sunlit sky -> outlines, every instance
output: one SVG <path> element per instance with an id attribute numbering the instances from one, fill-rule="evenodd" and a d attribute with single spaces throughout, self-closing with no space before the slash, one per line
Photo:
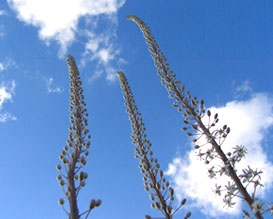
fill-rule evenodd
<path id="1" fill-rule="evenodd" d="M 220 177 L 212 181 L 208 179 L 207 167 L 196 155 L 189 138 L 181 131 L 183 117 L 173 107 L 166 90 L 161 84 L 141 32 L 136 24 L 126 19 L 127 15 L 133 14 L 143 19 L 150 28 L 161 49 L 166 56 L 173 71 L 192 93 L 200 99 L 204 99 L 206 107 L 219 114 L 220 124 L 226 124 L 231 127 L 231 133 L 224 145 L 225 151 L 229 151 L 237 145 L 244 145 L 248 151 L 247 157 L 240 162 L 239 168 L 246 168 L 249 164 L 253 169 L 257 168 L 263 170 L 262 181 L 264 187 L 258 192 L 259 198 L 272 202 L 273 162 L 272 144 L 273 106 L 273 1 L 264 1 L 206 0 L 189 1 L 143 0 L 132 1 L 126 0 L 0 0 L 0 135 L 1 143 L 0 218 L 15 219 L 63 219 L 68 218 L 58 204 L 58 199 L 65 197 L 56 179 L 57 174 L 56 165 L 60 162 L 58 158 L 68 137 L 69 117 L 69 81 L 67 65 L 65 58 L 67 54 L 74 56 L 80 70 L 89 117 L 89 128 L 92 136 L 89 156 L 84 170 L 89 174 L 85 188 L 80 191 L 79 206 L 81 212 L 87 209 L 91 199 L 102 199 L 102 205 L 92 211 L 89 218 L 104 219 L 138 219 L 147 214 L 157 218 L 163 217 L 160 212 L 151 208 L 148 193 L 144 191 L 142 176 L 138 167 L 138 162 L 134 157 L 134 147 L 131 142 L 131 130 L 116 71 L 121 70 L 126 74 L 140 112 L 146 127 L 148 139 L 152 142 L 152 150 L 175 190 L 177 205 L 182 198 L 187 198 L 187 202 L 174 218 L 183 218 L 188 211 L 192 212 L 191 218 L 242 218 L 242 209 L 247 209 L 246 205 L 238 199 L 234 208 L 227 210 L 221 198 L 215 196 L 212 191 L 215 187 L 215 183 L 227 183 L 227 179 Z M 264 218 L 271 218 L 268 213 Z"/>

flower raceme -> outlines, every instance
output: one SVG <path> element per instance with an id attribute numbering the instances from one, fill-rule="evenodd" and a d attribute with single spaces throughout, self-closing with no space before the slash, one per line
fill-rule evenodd
<path id="1" fill-rule="evenodd" d="M 206 139 L 205 144 L 193 146 L 198 152 L 198 156 L 205 161 L 205 164 L 209 164 L 213 159 L 220 159 L 222 163 L 222 167 L 218 170 L 212 167 L 208 170 L 208 176 L 212 178 L 216 176 L 217 172 L 221 176 L 224 174 L 231 178 L 231 182 L 226 187 L 226 194 L 223 200 L 225 204 L 229 207 L 233 206 L 232 198 L 240 193 L 239 197 L 243 198 L 256 218 L 261 219 L 263 218 L 262 214 L 272 209 L 272 204 L 268 205 L 269 209 L 264 210 L 261 206 L 256 204 L 258 199 L 255 196 L 256 188 L 259 186 L 263 186 L 259 182 L 261 171 L 254 171 L 250 168 L 243 170 L 243 174 L 238 176 L 234 165 L 239 162 L 246 154 L 246 148 L 242 146 L 236 146 L 233 152 L 224 153 L 221 147 L 230 132 L 230 128 L 225 125 L 219 128 L 215 128 L 219 120 L 217 112 L 213 117 L 209 110 L 205 110 L 203 100 L 198 101 L 197 97 L 191 95 L 190 91 L 186 91 L 184 83 L 182 86 L 180 81 L 176 79 L 176 76 L 170 68 L 166 58 L 160 49 L 151 32 L 150 28 L 139 18 L 133 15 L 130 15 L 126 18 L 136 23 L 142 32 L 154 62 L 154 64 L 157 69 L 157 73 L 161 80 L 162 85 L 168 90 L 169 98 L 174 99 L 173 106 L 180 112 L 183 114 L 185 127 L 181 127 L 183 131 L 188 131 L 187 135 L 193 138 L 192 143 L 198 143 L 201 137 Z M 247 187 L 250 183 L 254 184 L 254 191 L 252 195 L 248 194 Z M 223 190 L 222 190 L 216 185 L 215 193 L 220 195 Z M 204 116 L 208 116 L 208 125 L 203 122 Z M 247 211 L 243 210 L 244 215 L 249 215 Z"/>
<path id="2" fill-rule="evenodd" d="M 71 125 L 69 128 L 69 138 L 66 143 L 68 143 L 64 147 L 60 156 L 59 157 L 62 162 L 64 167 L 64 171 L 62 171 L 62 167 L 59 163 L 57 166 L 57 170 L 60 172 L 57 178 L 69 202 L 70 212 L 67 211 L 64 207 L 64 199 L 60 199 L 59 202 L 63 209 L 69 217 L 69 219 L 80 219 L 84 214 L 86 219 L 93 208 L 100 206 L 102 200 L 96 200 L 92 199 L 89 205 L 89 209 L 79 214 L 77 199 L 79 192 L 86 184 L 86 180 L 88 176 L 87 172 L 80 171 L 86 164 L 86 158 L 89 154 L 88 150 L 90 146 L 90 140 L 91 136 L 87 127 L 88 124 L 87 119 L 88 115 L 84 99 L 83 92 L 81 85 L 82 84 L 75 60 L 72 56 L 68 55 L 67 60 L 69 70 L 70 84 L 70 119 Z"/>
<path id="3" fill-rule="evenodd" d="M 152 143 L 147 139 L 147 135 L 145 133 L 146 128 L 145 127 L 140 114 L 136 105 L 135 104 L 134 97 L 130 88 L 126 77 L 122 71 L 117 72 L 122 90 L 122 93 L 124 93 L 125 105 L 127 107 L 126 111 L 129 115 L 129 119 L 131 123 L 132 132 L 131 139 L 132 137 L 132 142 L 135 146 L 135 158 L 139 160 L 139 167 L 142 174 L 143 174 L 144 188 L 149 194 L 151 201 L 151 207 L 157 209 L 162 212 L 166 219 L 172 219 L 174 214 L 186 203 L 186 199 L 182 199 L 180 206 L 174 210 L 172 206 L 174 199 L 174 191 L 169 182 L 164 177 L 163 171 L 160 170 L 160 166 L 158 160 L 154 158 L 153 153 L 151 150 Z M 190 212 L 186 214 L 185 219 L 189 218 L 192 214 Z M 152 217 L 148 215 L 144 215 L 146 219 L 152 219 Z"/>

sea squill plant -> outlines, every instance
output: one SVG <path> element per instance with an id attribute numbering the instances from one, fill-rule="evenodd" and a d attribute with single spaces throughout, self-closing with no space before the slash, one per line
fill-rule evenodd
<path id="1" fill-rule="evenodd" d="M 174 194 L 174 190 L 164 176 L 163 172 L 160 168 L 160 165 L 156 157 L 155 159 L 151 150 L 152 143 L 147 139 L 147 135 L 145 133 L 146 128 L 142 120 L 141 116 L 135 103 L 134 97 L 130 88 L 127 79 L 122 71 L 117 72 L 122 90 L 122 93 L 124 93 L 125 105 L 127 107 L 126 111 L 129 115 L 129 119 L 131 123 L 132 135 L 131 134 L 132 142 L 135 146 L 135 158 L 139 160 L 139 164 L 140 172 L 143 174 L 144 188 L 149 194 L 151 201 L 151 207 L 160 210 L 164 216 L 164 219 L 172 219 L 174 214 L 186 203 L 186 199 L 183 199 L 180 204 L 176 209 L 173 209 Z M 192 215 L 189 211 L 184 218 L 185 219 L 189 218 Z M 146 219 L 152 219 L 152 217 L 148 215 L 144 215 Z"/>
<path id="2" fill-rule="evenodd" d="M 81 86 L 82 84 L 77 66 L 73 57 L 68 54 L 67 61 L 69 70 L 70 84 L 70 123 L 68 139 L 59 157 L 62 162 L 62 165 L 58 164 L 57 167 L 59 174 L 57 178 L 69 203 L 69 207 L 70 211 L 66 210 L 64 206 L 64 199 L 59 199 L 59 203 L 62 207 L 70 219 L 79 219 L 83 216 L 88 217 L 92 209 L 101 205 L 101 200 L 96 200 L 92 199 L 87 210 L 81 213 L 79 211 L 77 198 L 81 189 L 86 185 L 87 173 L 81 170 L 86 164 L 86 158 L 89 154 L 88 150 L 90 146 L 90 140 L 91 136 L 87 127 L 88 123 L 87 118 L 88 115 L 84 99 L 83 90 Z"/>
<path id="3" fill-rule="evenodd" d="M 260 177 L 261 171 L 255 170 L 249 167 L 243 170 L 243 174 L 239 175 L 235 167 L 235 163 L 239 162 L 246 154 L 246 148 L 242 146 L 236 146 L 233 152 L 224 153 L 221 147 L 226 138 L 230 132 L 230 128 L 226 125 L 222 127 L 218 128 L 216 126 L 219 120 L 218 114 L 212 115 L 210 111 L 205 109 L 203 100 L 198 101 L 197 97 L 191 95 L 190 91 L 186 90 L 184 83 L 182 86 L 180 81 L 176 79 L 176 76 L 170 68 L 166 58 L 160 49 L 149 28 L 141 19 L 133 15 L 130 15 L 126 17 L 137 24 L 142 32 L 152 57 L 157 70 L 157 74 L 160 76 L 162 85 L 167 89 L 170 98 L 174 99 L 173 105 L 177 110 L 183 114 L 185 126 L 182 130 L 187 131 L 187 135 L 193 138 L 192 140 L 194 143 L 198 143 L 201 137 L 206 139 L 205 144 L 199 145 L 195 145 L 195 149 L 198 150 L 198 154 L 200 158 L 204 159 L 206 164 L 210 163 L 214 159 L 220 159 L 222 163 L 221 169 L 214 169 L 215 167 L 208 169 L 209 177 L 213 178 L 217 174 L 221 175 L 224 174 L 230 177 L 231 181 L 225 188 L 226 194 L 223 200 L 226 205 L 231 208 L 235 203 L 231 201 L 234 196 L 240 197 L 246 202 L 253 215 L 258 219 L 263 219 L 263 214 L 269 211 L 273 214 L 273 207 L 272 203 L 266 202 L 268 208 L 264 210 L 263 206 L 265 202 L 259 200 L 255 195 L 256 189 L 262 185 L 260 182 Z M 254 186 L 254 191 L 251 196 L 246 188 L 251 184 Z M 222 191 L 219 186 L 216 185 L 215 193 L 220 195 Z M 209 124 L 204 124 L 203 119 L 206 115 L 209 119 Z M 250 214 L 245 210 L 242 211 L 245 217 L 250 218 Z"/>

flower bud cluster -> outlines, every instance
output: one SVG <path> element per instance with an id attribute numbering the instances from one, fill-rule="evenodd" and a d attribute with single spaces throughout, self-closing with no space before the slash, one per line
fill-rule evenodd
<path id="1" fill-rule="evenodd" d="M 173 216 L 181 206 L 185 204 L 186 198 L 182 201 L 180 206 L 176 209 L 173 209 L 172 204 L 174 200 L 174 191 L 170 184 L 166 179 L 161 169 L 157 159 L 153 157 L 153 153 L 151 150 L 151 142 L 147 139 L 147 135 L 145 133 L 145 127 L 140 114 L 135 104 L 134 98 L 130 88 L 127 79 L 122 71 L 117 72 L 120 80 L 120 84 L 124 94 L 125 104 L 127 107 L 126 111 L 129 115 L 129 119 L 131 123 L 132 133 L 132 142 L 135 146 L 135 158 L 139 160 L 139 164 L 140 172 L 143 174 L 144 188 L 149 194 L 151 202 L 151 207 L 157 209 L 162 212 L 166 219 L 172 219 Z M 144 218 L 151 218 L 148 214 Z"/>
<path id="2" fill-rule="evenodd" d="M 224 202 L 229 207 L 233 205 L 232 198 L 239 192 L 248 205 L 255 217 L 261 219 L 263 211 L 258 210 L 256 212 L 253 207 L 255 192 L 254 192 L 251 197 L 246 189 L 249 183 L 254 183 L 254 191 L 256 191 L 256 187 L 261 185 L 259 182 L 259 177 L 260 171 L 253 172 L 249 169 L 242 171 L 245 173 L 239 176 L 238 176 L 234 165 L 241 160 L 246 155 L 246 149 L 242 146 L 236 146 L 233 152 L 224 153 L 221 147 L 230 131 L 230 128 L 225 125 L 220 128 L 214 128 L 219 121 L 218 114 L 212 116 L 210 111 L 204 109 L 204 101 L 202 100 L 198 101 L 196 97 L 193 97 L 189 91 L 185 91 L 185 85 L 180 86 L 180 81 L 176 79 L 176 76 L 170 68 L 166 58 L 159 47 L 151 33 L 151 31 L 143 21 L 135 16 L 131 15 L 126 18 L 135 22 L 143 33 L 146 42 L 157 69 L 157 74 L 161 77 L 161 82 L 167 90 L 170 98 L 174 99 L 173 105 L 177 110 L 183 114 L 185 126 L 181 129 L 184 131 L 188 131 L 187 135 L 193 138 L 193 143 L 199 143 L 201 137 L 205 137 L 205 143 L 201 145 L 196 144 L 194 148 L 198 150 L 198 156 L 205 161 L 208 165 L 213 159 L 218 158 L 222 161 L 223 165 L 218 169 L 211 167 L 208 172 L 210 178 L 214 178 L 218 172 L 221 176 L 224 174 L 230 177 L 233 183 L 226 186 L 227 195 L 225 195 Z M 202 118 L 207 115 L 209 119 L 207 124 L 203 123 Z M 220 187 L 216 186 L 216 194 L 221 194 Z M 206 149 L 202 149 L 204 145 L 209 145 Z M 189 128 L 193 130 L 193 132 L 188 132 Z"/>
<path id="3" fill-rule="evenodd" d="M 56 168 L 59 172 L 57 179 L 65 194 L 70 204 L 70 213 L 64 209 L 63 205 L 65 200 L 61 199 L 59 201 L 66 213 L 72 218 L 80 218 L 77 203 L 77 197 L 80 190 L 82 188 L 86 185 L 86 180 L 88 176 L 87 172 L 80 171 L 86 164 L 86 159 L 89 154 L 88 150 L 90 147 L 90 140 L 91 136 L 87 128 L 88 124 L 87 120 L 88 112 L 87 114 L 86 104 L 84 100 L 83 90 L 81 86 L 82 84 L 77 66 L 75 61 L 72 56 L 68 55 L 67 60 L 69 70 L 70 84 L 70 121 L 71 125 L 69 129 L 68 139 L 59 157 L 64 167 L 63 169 L 59 163 Z M 81 214 L 81 215 L 87 213 L 87 217 L 93 207 Z M 101 202 L 100 200 L 95 206 L 99 206 Z"/>

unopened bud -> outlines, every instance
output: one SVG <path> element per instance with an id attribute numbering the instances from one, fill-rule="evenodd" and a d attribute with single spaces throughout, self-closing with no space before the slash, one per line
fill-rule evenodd
<path id="1" fill-rule="evenodd" d="M 60 203 L 58 204 L 62 206 L 64 203 L 64 199 L 60 198 L 62 199 L 59 199 L 58 203 Z"/>
<path id="2" fill-rule="evenodd" d="M 96 204 L 96 202 L 93 198 L 90 202 L 89 207 L 90 210 L 94 208 Z"/>
<path id="3" fill-rule="evenodd" d="M 99 198 L 96 202 L 95 206 L 98 207 L 101 205 L 102 202 Z"/>

